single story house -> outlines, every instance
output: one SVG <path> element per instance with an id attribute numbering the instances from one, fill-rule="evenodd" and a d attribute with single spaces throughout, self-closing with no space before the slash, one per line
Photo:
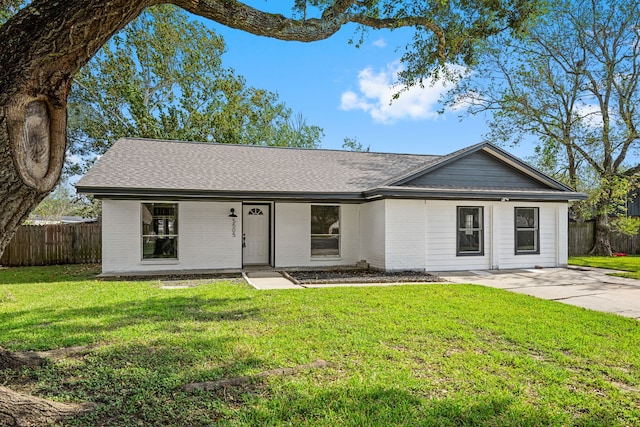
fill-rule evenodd
<path id="1" fill-rule="evenodd" d="M 567 265 L 568 201 L 585 197 L 530 166 L 495 145 L 485 142 L 442 156 L 300 149 L 243 145 L 193 143 L 129 138 L 118 140 L 77 184 L 77 191 L 103 199 L 103 273 L 132 273 L 150 271 L 241 269 L 252 264 L 283 268 L 355 265 L 361 259 L 378 269 L 431 271 L 555 267 Z"/>

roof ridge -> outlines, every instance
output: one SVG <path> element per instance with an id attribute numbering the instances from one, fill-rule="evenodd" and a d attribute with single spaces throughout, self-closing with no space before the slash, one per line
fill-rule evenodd
<path id="1" fill-rule="evenodd" d="M 117 140 L 135 140 L 148 142 L 171 143 L 181 144 L 204 145 L 231 147 L 271 149 L 281 149 L 285 150 L 335 152 L 344 153 L 365 154 L 375 154 L 390 155 L 422 157 L 441 157 L 443 155 L 418 153 L 398 153 L 378 151 L 358 151 L 330 148 L 324 148 L 320 147 L 316 148 L 294 147 L 286 146 L 275 146 L 251 144 L 222 143 L 216 142 L 191 141 L 185 140 L 178 140 L 162 139 L 135 137 L 124 137 Z"/>

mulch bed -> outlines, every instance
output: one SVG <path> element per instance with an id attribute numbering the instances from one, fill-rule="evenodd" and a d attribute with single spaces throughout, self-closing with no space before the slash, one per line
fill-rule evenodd
<path id="1" fill-rule="evenodd" d="M 295 283 L 302 284 L 328 284 L 351 283 L 395 283 L 418 282 L 422 283 L 427 282 L 440 282 L 443 280 L 437 276 L 424 272 L 413 271 L 387 272 L 370 269 L 335 269 L 331 270 L 293 271 L 286 272 Z"/>

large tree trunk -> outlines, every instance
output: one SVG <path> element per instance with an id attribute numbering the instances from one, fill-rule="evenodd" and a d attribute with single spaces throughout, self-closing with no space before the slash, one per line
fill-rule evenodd
<path id="1" fill-rule="evenodd" d="M 0 28 L 0 39 L 2 43 L 0 50 L 0 256 L 18 227 L 35 207 L 57 185 L 64 162 L 66 146 L 66 103 L 72 77 L 114 33 L 136 17 L 146 7 L 156 2 L 152 0 L 133 1 L 123 0 L 56 2 L 35 0 Z"/>
<path id="2" fill-rule="evenodd" d="M 66 120 L 64 108 L 49 108 L 46 101 L 35 100 L 30 102 L 16 96 L 11 104 L 0 110 L 0 253 L 1 255 L 17 228 L 44 197 L 51 191 L 58 181 L 63 163 L 66 145 L 64 131 Z"/>
<path id="3" fill-rule="evenodd" d="M 48 400 L 16 392 L 0 385 L 0 426 L 31 426 L 48 425 L 53 422 L 90 411 L 96 406 L 92 403 L 68 404 Z M 46 352 L 24 352 L 14 353 L 0 348 L 0 370 L 9 369 L 17 370 L 27 367 L 35 367 L 44 364 L 46 360 L 43 356 L 50 354 Z M 66 350 L 55 352 L 65 354 Z M 68 350 L 73 351 L 79 348 L 73 348 Z"/>
<path id="4" fill-rule="evenodd" d="M 0 154 L 0 256 L 18 227 L 35 207 L 57 185 L 64 162 L 66 147 L 66 101 L 72 77 L 114 33 L 136 17 L 151 1 L 112 0 L 96 1 L 54 2 L 46 0 L 35 0 L 0 28 Z M 58 403 L 22 394 L 0 387 L 0 425 L 15 426 L 43 425 L 85 411 L 89 407 Z M 10 353 L 2 352 L 0 362 L 5 368 L 25 362 Z"/>
<path id="5" fill-rule="evenodd" d="M 595 221 L 595 232 L 594 245 L 590 253 L 591 255 L 604 256 L 612 256 L 612 251 L 610 241 L 611 229 L 609 222 L 608 215 L 605 213 L 596 214 Z"/>

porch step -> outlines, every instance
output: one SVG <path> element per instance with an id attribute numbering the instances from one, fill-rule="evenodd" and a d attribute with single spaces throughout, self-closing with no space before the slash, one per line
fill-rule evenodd
<path id="1" fill-rule="evenodd" d="M 303 289 L 303 287 L 295 284 L 288 280 L 279 272 L 271 270 L 267 270 L 263 271 L 243 271 L 243 277 L 250 285 L 259 290 L 282 289 Z"/>

